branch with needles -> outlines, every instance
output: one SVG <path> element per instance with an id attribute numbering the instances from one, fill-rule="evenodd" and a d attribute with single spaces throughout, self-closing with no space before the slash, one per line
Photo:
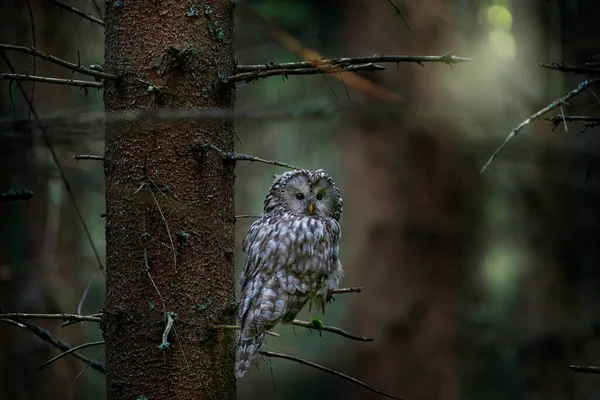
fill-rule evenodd
<path id="1" fill-rule="evenodd" d="M 31 199 L 33 197 L 34 191 L 22 189 L 18 190 L 11 189 L 6 192 L 0 193 L 0 202 L 7 202 L 27 200 Z"/>
<path id="2" fill-rule="evenodd" d="M 374 63 L 416 63 L 422 65 L 425 63 L 437 62 L 452 65 L 473 60 L 471 58 L 459 57 L 450 52 L 440 56 L 420 56 L 394 55 L 390 56 L 378 55 L 366 57 L 354 57 L 321 59 L 298 62 L 272 63 L 253 65 L 238 65 L 236 69 L 236 74 L 229 76 L 227 81 L 232 82 L 244 81 L 248 82 L 257 79 L 277 75 L 300 75 L 347 72 L 364 70 L 371 71 L 375 71 L 384 70 L 385 68 Z"/>
<path id="3" fill-rule="evenodd" d="M 28 330 L 34 334 L 40 339 L 65 352 L 69 351 L 69 353 L 67 353 L 86 363 L 91 367 L 99 372 L 106 373 L 106 370 L 103 364 L 93 359 L 91 359 L 75 351 L 70 351 L 72 348 L 69 344 L 61 340 L 56 339 L 46 330 L 31 322 L 19 319 L 6 317 L 8 315 L 14 315 L 19 313 L 2 313 L 0 316 L 0 322 L 9 323 L 20 328 Z"/>
<path id="4" fill-rule="evenodd" d="M 482 174 L 488 168 L 499 153 L 507 144 L 507 143 L 523 129 L 533 121 L 539 118 L 548 112 L 563 105 L 570 99 L 582 93 L 589 88 L 598 83 L 600 83 L 600 78 L 595 78 L 593 79 L 584 81 L 580 83 L 578 87 L 569 92 L 564 96 L 552 102 L 545 107 L 538 111 L 522 122 L 517 127 L 512 130 L 503 142 L 492 154 L 480 171 Z"/>
<path id="5" fill-rule="evenodd" d="M 269 160 L 264 159 L 250 155 L 237 153 L 229 152 L 224 151 L 211 144 L 201 144 L 200 160 L 206 155 L 206 149 L 211 149 L 216 151 L 228 160 L 235 161 L 244 161 L 257 162 L 264 163 L 270 165 L 278 166 L 290 169 L 302 169 L 285 163 Z"/>
<path id="6" fill-rule="evenodd" d="M 66 86 L 73 86 L 87 88 L 94 88 L 99 89 L 103 88 L 103 84 L 100 82 L 68 79 L 64 79 L 48 77 L 20 74 L 4 73 L 0 73 L 0 80 L 23 81 L 29 81 L 45 83 L 52 84 L 56 84 Z"/>
<path id="7" fill-rule="evenodd" d="M 49 1 L 62 8 L 70 12 L 90 21 L 91 22 L 100 25 L 104 27 L 106 23 L 101 19 L 89 14 L 59 0 L 49 0 Z"/>
<path id="8" fill-rule="evenodd" d="M 265 350 L 258 350 L 258 353 L 265 357 L 274 358 L 278 358 L 296 362 L 338 377 L 364 388 L 370 391 L 389 398 L 401 400 L 403 399 L 401 397 L 388 394 L 370 386 L 365 383 L 350 376 L 326 367 L 294 356 Z"/>

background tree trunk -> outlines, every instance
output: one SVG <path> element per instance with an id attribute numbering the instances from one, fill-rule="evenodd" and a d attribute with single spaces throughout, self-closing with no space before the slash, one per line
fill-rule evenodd
<path id="1" fill-rule="evenodd" d="M 231 110 L 234 104 L 234 90 L 220 78 L 234 71 L 234 1 L 221 1 L 197 8 L 187 3 L 173 0 L 157 2 L 129 0 L 106 3 L 106 70 L 123 75 L 122 81 L 107 83 L 105 94 L 106 119 L 106 205 L 107 277 L 106 312 L 103 327 L 106 343 L 108 399 L 235 399 L 232 346 L 234 334 L 215 331 L 210 326 L 234 322 L 231 306 L 235 299 L 234 272 L 234 166 L 215 152 L 208 153 L 198 162 L 199 144 L 210 143 L 226 151 L 233 151 L 233 119 L 158 121 L 150 117 L 153 107 L 184 108 L 190 110 L 222 109 Z M 168 340 L 171 345 L 159 347 L 167 313 L 175 312 L 176 319 Z M 147 110 L 149 115 L 137 120 L 117 121 L 116 117 L 127 116 L 129 110 Z"/>

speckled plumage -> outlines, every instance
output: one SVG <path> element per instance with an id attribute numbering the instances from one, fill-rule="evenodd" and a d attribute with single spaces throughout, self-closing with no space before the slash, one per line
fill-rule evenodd
<path id="1" fill-rule="evenodd" d="M 245 266 L 240 279 L 241 293 L 238 320 L 240 327 L 240 338 L 236 354 L 235 374 L 240 379 L 248 369 L 264 338 L 264 332 L 271 329 L 278 323 L 290 323 L 308 302 L 316 303 L 323 310 L 330 290 L 337 288 L 343 272 L 339 257 L 338 243 L 341 236 L 339 221 L 342 210 L 342 199 L 335 183 L 323 170 L 295 170 L 274 177 L 273 184 L 265 200 L 264 212 L 251 226 L 243 242 L 243 250 L 246 255 Z"/>

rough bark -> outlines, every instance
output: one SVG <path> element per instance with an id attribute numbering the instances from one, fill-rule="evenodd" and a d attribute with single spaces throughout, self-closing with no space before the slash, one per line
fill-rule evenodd
<path id="1" fill-rule="evenodd" d="M 106 311 L 103 327 L 106 344 L 108 399 L 235 399 L 232 347 L 234 335 L 213 330 L 213 324 L 233 323 L 232 304 L 235 299 L 234 270 L 234 166 L 212 151 L 198 160 L 199 144 L 209 143 L 228 151 L 233 150 L 233 120 L 159 121 L 150 118 L 152 110 L 161 107 L 195 109 L 233 109 L 235 91 L 223 81 L 234 70 L 234 1 L 221 1 L 195 6 L 190 3 L 172 0 L 159 1 L 128 0 L 106 3 L 106 70 L 124 76 L 120 81 L 107 83 L 105 91 L 106 124 L 106 202 L 107 282 Z M 135 121 L 115 122 L 113 117 L 146 108 L 149 117 Z M 168 339 L 169 345 L 160 347 L 167 311 L 177 315 Z"/>

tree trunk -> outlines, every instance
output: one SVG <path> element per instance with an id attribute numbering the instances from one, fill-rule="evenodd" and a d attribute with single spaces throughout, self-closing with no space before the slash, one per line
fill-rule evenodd
<path id="1" fill-rule="evenodd" d="M 233 110 L 234 90 L 223 79 L 234 71 L 234 1 L 221 1 L 196 7 L 190 3 L 172 0 L 156 1 L 128 0 L 107 3 L 106 17 L 105 70 L 124 76 L 117 82 L 107 82 L 105 92 L 106 122 L 106 225 L 107 279 L 106 310 L 102 327 L 106 343 L 107 399 L 235 399 L 232 349 L 234 333 L 213 330 L 212 325 L 233 323 L 235 314 L 231 306 L 235 300 L 234 257 L 234 165 L 215 152 L 209 152 L 198 161 L 199 144 L 210 143 L 226 151 L 233 151 L 233 119 L 158 120 L 151 117 L 156 108 L 181 109 L 197 111 L 213 109 Z M 167 325 L 167 314 L 175 319 L 165 344 L 161 338 Z M 143 118 L 128 119 L 129 111 L 145 111 Z"/>

